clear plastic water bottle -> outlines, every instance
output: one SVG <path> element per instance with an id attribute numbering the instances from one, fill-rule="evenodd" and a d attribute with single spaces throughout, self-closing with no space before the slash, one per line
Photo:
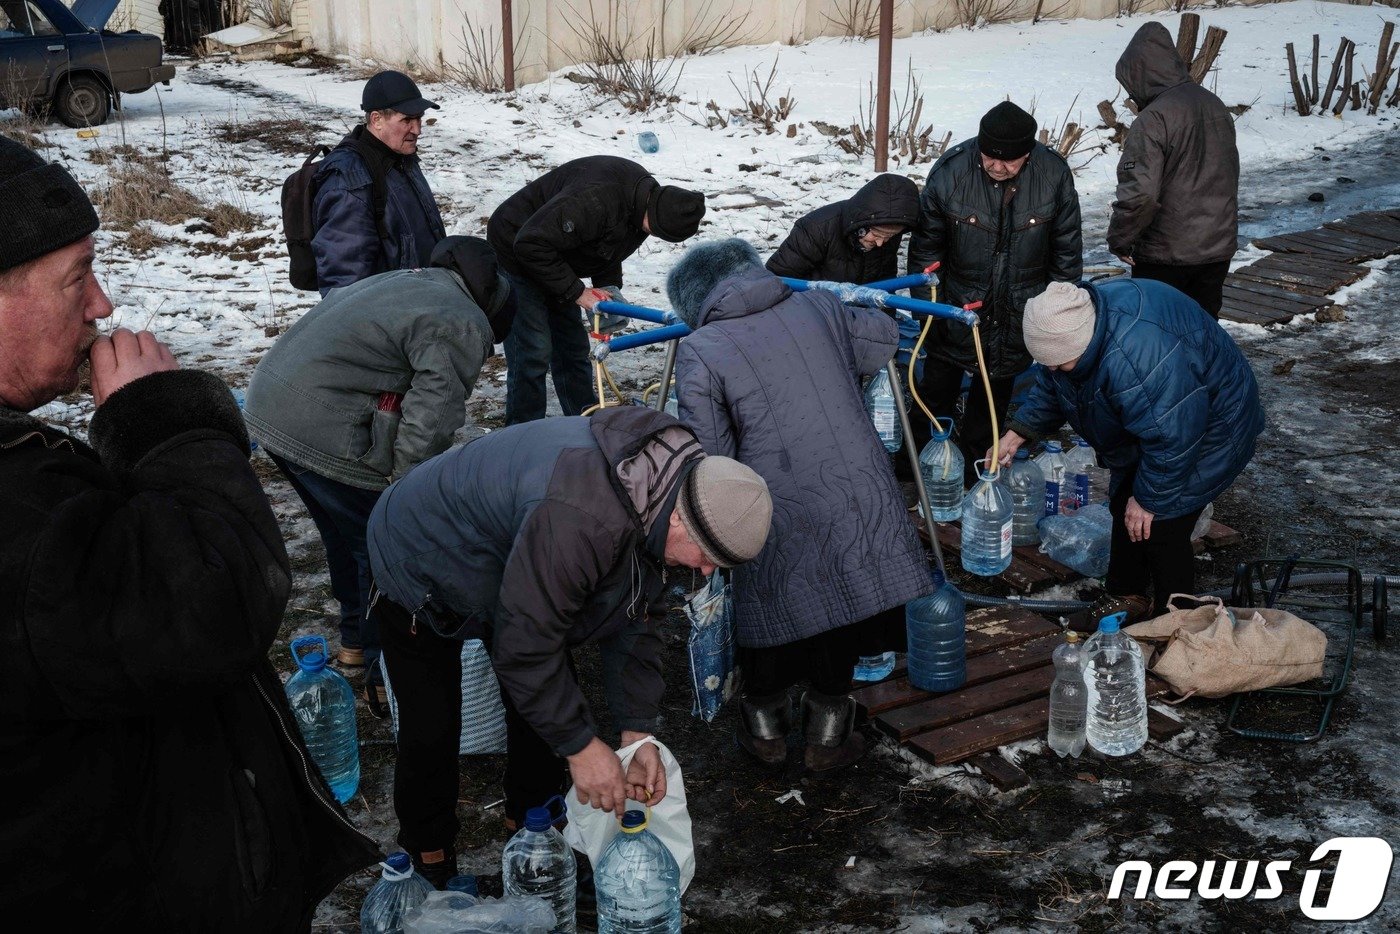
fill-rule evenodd
<path id="1" fill-rule="evenodd" d="M 1073 630 L 1066 632 L 1066 641 L 1054 651 L 1052 658 L 1055 669 L 1055 676 L 1050 693 L 1048 739 L 1049 746 L 1061 757 L 1078 757 L 1082 752 L 1086 742 L 1087 691 L 1085 681 L 1083 646 L 1079 645 L 1079 634 Z"/>
<path id="2" fill-rule="evenodd" d="M 659 152 L 659 140 L 655 132 L 649 131 L 641 131 L 637 136 L 637 143 L 641 152 L 648 154 L 653 154 Z"/>
<path id="3" fill-rule="evenodd" d="M 860 656 L 853 672 L 853 679 L 862 682 L 877 682 L 885 679 L 893 672 L 896 661 L 896 652 L 886 652 L 880 654 L 864 656 Z"/>
<path id="4" fill-rule="evenodd" d="M 1028 451 L 1023 448 L 1018 450 L 1007 473 L 1007 483 L 1012 502 L 1013 516 L 1012 546 L 1035 545 L 1041 540 L 1038 524 L 1045 514 L 1045 482 L 1043 473 L 1038 464 L 1031 460 Z"/>
<path id="5" fill-rule="evenodd" d="M 963 484 L 964 458 L 960 448 L 951 440 L 954 424 L 952 419 L 934 419 L 931 439 L 919 455 L 919 465 L 934 521 L 943 522 L 957 521 L 961 516 L 964 488 Z M 945 420 L 948 428 L 943 428 Z"/>
<path id="6" fill-rule="evenodd" d="M 1116 613 L 1101 619 L 1098 631 L 1086 642 L 1084 650 L 1086 659 L 1087 717 L 1086 732 L 1088 744 L 1103 755 L 1122 756 L 1137 752 L 1148 738 L 1144 659 L 1136 641 L 1119 630 L 1126 614 Z"/>
<path id="7" fill-rule="evenodd" d="M 627 810 L 622 821 L 620 830 L 599 859 L 594 875 L 597 904 L 597 934 L 681 934 L 680 871 L 676 861 L 664 844 L 647 830 L 647 815 L 638 810 Z"/>
<path id="8" fill-rule="evenodd" d="M 383 870 L 381 879 L 371 889 L 364 900 L 360 915 L 361 931 L 365 934 L 400 934 L 403 930 L 404 915 L 424 901 L 434 889 L 431 883 L 414 871 L 408 853 L 397 852 L 390 855 L 386 861 L 380 864 Z"/>
<path id="9" fill-rule="evenodd" d="M 1071 479 L 1077 507 L 1081 508 L 1107 499 L 1101 471 L 1098 467 L 1095 451 L 1086 441 L 1078 436 L 1072 436 L 1073 446 L 1064 454 L 1067 474 Z"/>
<path id="10" fill-rule="evenodd" d="M 332 668 L 327 667 L 328 649 L 326 640 L 320 636 L 303 636 L 292 641 L 290 649 L 299 669 L 286 683 L 285 688 L 290 707 L 311 757 L 340 803 L 347 803 L 357 792 L 360 774 L 354 692 L 349 683 Z"/>
<path id="11" fill-rule="evenodd" d="M 1012 550 L 1012 509 L 1010 495 L 998 472 L 992 473 L 978 467 L 979 482 L 975 483 L 964 499 L 962 511 L 961 540 L 961 562 L 964 569 L 973 574 L 981 576 L 996 576 L 1010 565 Z M 974 466 L 985 465 L 985 461 L 979 459 Z"/>
<path id="12" fill-rule="evenodd" d="M 1060 443 L 1056 441 L 1046 441 L 1042 453 L 1034 461 L 1041 469 L 1044 477 L 1045 515 L 1059 515 L 1062 505 L 1074 503 L 1073 492 L 1065 482 L 1067 467 Z"/>
<path id="13" fill-rule="evenodd" d="M 573 934 L 576 930 L 576 861 L 571 847 L 560 832 L 552 826 L 554 819 L 552 807 L 557 801 L 561 818 L 565 807 L 561 796 L 555 796 L 543 806 L 527 809 L 524 826 L 507 843 L 502 856 L 502 878 L 505 895 L 535 896 L 546 899 L 555 914 L 554 934 Z"/>
<path id="14" fill-rule="evenodd" d="M 943 692 L 954 690 L 966 681 L 965 603 L 961 594 L 944 576 L 939 569 L 933 571 L 934 591 L 906 604 L 906 623 L 908 638 L 908 679 L 914 687 L 924 691 Z"/>
<path id="15" fill-rule="evenodd" d="M 865 406 L 883 445 L 888 452 L 893 453 L 899 450 L 903 441 L 901 424 L 897 414 L 895 401 L 887 371 L 882 369 L 872 377 L 865 391 Z"/>

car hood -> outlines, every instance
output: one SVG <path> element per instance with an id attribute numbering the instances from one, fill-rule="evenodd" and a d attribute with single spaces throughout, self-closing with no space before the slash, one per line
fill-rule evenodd
<path id="1" fill-rule="evenodd" d="M 105 27 L 119 4 L 121 0 L 75 0 L 71 8 L 73 15 L 87 28 L 100 31 Z"/>

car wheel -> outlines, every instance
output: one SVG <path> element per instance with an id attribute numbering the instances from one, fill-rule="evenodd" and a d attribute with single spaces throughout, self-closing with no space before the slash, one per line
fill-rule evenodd
<path id="1" fill-rule="evenodd" d="M 82 128 L 101 125 L 108 119 L 110 105 L 110 93 L 104 84 L 95 78 L 81 75 L 69 79 L 62 84 L 54 102 L 55 112 L 61 122 L 69 127 Z"/>

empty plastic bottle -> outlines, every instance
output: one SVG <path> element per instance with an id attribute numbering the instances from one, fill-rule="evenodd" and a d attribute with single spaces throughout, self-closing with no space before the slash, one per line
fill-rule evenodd
<path id="1" fill-rule="evenodd" d="M 431 883 L 414 871 L 408 853 L 397 852 L 390 855 L 386 861 L 380 864 L 383 869 L 381 880 L 374 885 L 365 898 L 360 915 L 361 931 L 365 934 L 400 934 L 403 930 L 404 916 L 412 909 L 421 904 L 434 889 Z"/>
<path id="2" fill-rule="evenodd" d="M 945 522 L 957 521 L 961 516 L 964 489 L 963 485 L 964 457 L 958 445 L 951 440 L 954 424 L 953 419 L 934 419 L 931 439 L 919 455 L 919 465 L 934 521 Z"/>
<path id="3" fill-rule="evenodd" d="M 647 815 L 638 810 L 628 810 L 621 823 L 621 832 L 616 835 L 600 857 L 594 875 L 597 904 L 597 934 L 679 934 L 681 929 L 680 872 L 676 861 L 664 844 L 647 830 Z"/>
<path id="4" fill-rule="evenodd" d="M 1050 747 L 1061 757 L 1078 757 L 1082 752 L 1086 742 L 1087 697 L 1085 680 L 1083 646 L 1079 642 L 1079 634 L 1071 630 L 1066 633 L 1066 641 L 1054 651 L 1052 658 L 1055 668 L 1055 677 L 1050 694 L 1048 740 Z"/>
<path id="5" fill-rule="evenodd" d="M 1056 441 L 1046 441 L 1043 452 L 1034 461 L 1041 469 L 1044 476 L 1045 516 L 1060 514 L 1062 506 L 1075 504 L 1073 493 L 1066 481 L 1067 466 L 1060 443 Z"/>
<path id="6" fill-rule="evenodd" d="M 908 679 L 916 689 L 934 692 L 946 692 L 960 687 L 966 679 L 965 604 L 962 594 L 944 576 L 941 570 L 935 569 L 933 573 L 934 591 L 906 604 L 906 623 L 908 639 Z"/>
<path id="7" fill-rule="evenodd" d="M 973 574 L 981 576 L 996 576 L 1010 565 L 1012 544 L 1012 509 L 1010 495 L 999 474 L 978 467 L 979 478 L 963 500 L 961 538 L 961 562 L 964 569 Z M 978 460 L 975 465 L 984 465 L 986 461 Z"/>
<path id="8" fill-rule="evenodd" d="M 659 151 L 659 140 L 656 134 L 651 131 L 643 131 L 637 135 L 637 140 L 638 146 L 641 152 L 649 154 L 653 154 Z"/>
<path id="9" fill-rule="evenodd" d="M 893 453 L 899 450 L 903 441 L 901 424 L 897 414 L 895 401 L 887 371 L 882 369 L 874 375 L 867 386 L 865 393 L 865 405 L 881 441 L 887 451 Z"/>
<path id="10" fill-rule="evenodd" d="M 476 875 L 460 874 L 450 878 L 445 885 L 446 891 L 473 896 L 478 896 L 478 884 Z"/>
<path id="11" fill-rule="evenodd" d="M 1097 465 L 1096 452 L 1085 440 L 1077 436 L 1072 436 L 1073 446 L 1065 452 L 1066 472 L 1071 479 L 1077 507 L 1081 508 L 1094 503 L 1106 501 L 1107 495 L 1101 469 Z"/>
<path id="12" fill-rule="evenodd" d="M 888 677 L 893 671 L 896 661 L 895 652 L 887 652 L 881 654 L 865 656 L 860 656 L 854 670 L 853 675 L 854 680 L 865 682 L 874 682 L 883 680 Z"/>
<path id="13" fill-rule="evenodd" d="M 293 640 L 290 649 L 299 669 L 287 682 L 285 688 L 290 707 L 311 757 L 340 803 L 347 803 L 357 791 L 360 775 L 354 692 L 348 682 L 339 674 L 327 666 L 328 650 L 326 640 L 320 636 L 305 636 Z M 303 655 L 302 649 L 311 649 Z"/>
<path id="14" fill-rule="evenodd" d="M 1130 755 L 1145 745 L 1148 736 L 1144 659 L 1136 641 L 1119 630 L 1126 614 L 1116 613 L 1101 619 L 1098 631 L 1086 642 L 1084 650 L 1086 661 L 1087 715 L 1086 732 L 1088 744 L 1102 754 L 1116 756 Z"/>
<path id="15" fill-rule="evenodd" d="M 1013 508 L 1012 545 L 1017 546 L 1038 544 L 1040 540 L 1038 524 L 1045 514 L 1045 485 L 1044 476 L 1038 464 L 1031 460 L 1028 452 L 1024 448 L 1017 451 L 1011 466 L 1007 471 L 1007 484 Z"/>
<path id="16" fill-rule="evenodd" d="M 563 798 L 555 796 L 543 806 L 527 809 L 524 826 L 508 842 L 502 855 L 502 878 L 505 895 L 536 896 L 548 901 L 555 916 L 554 934 L 573 934 L 576 929 L 576 861 L 571 847 L 553 824 L 552 806 L 557 802 L 561 817 L 564 810 Z"/>

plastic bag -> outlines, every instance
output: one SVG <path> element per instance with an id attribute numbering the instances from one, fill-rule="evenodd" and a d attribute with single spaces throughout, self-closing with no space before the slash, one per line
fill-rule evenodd
<path id="1" fill-rule="evenodd" d="M 734 660 L 734 633 L 731 586 L 717 569 L 683 608 L 691 624 L 688 647 L 693 693 L 692 715 L 708 723 L 714 720 L 724 703 L 732 697 L 737 686 L 738 674 Z"/>
<path id="2" fill-rule="evenodd" d="M 681 892 L 685 891 L 694 875 L 695 861 L 691 819 L 688 812 L 683 777 L 679 764 L 666 746 L 652 737 L 647 737 L 617 751 L 625 772 L 640 746 L 649 742 L 659 750 L 667 781 L 667 795 L 650 810 L 648 829 L 668 848 L 680 869 Z M 616 816 L 579 801 L 573 786 L 565 795 L 567 823 L 563 832 L 565 838 L 576 851 L 584 853 L 595 867 L 620 826 Z M 647 809 L 641 802 L 630 802 L 637 804 L 639 809 Z"/>
<path id="3" fill-rule="evenodd" d="M 548 902 L 536 896 L 507 896 L 499 899 L 483 898 L 452 891 L 434 891 L 422 902 L 404 915 L 404 934 L 549 934 L 556 926 L 555 915 Z"/>
<path id="4" fill-rule="evenodd" d="M 1113 519 L 1107 505 L 1100 503 L 1062 514 L 1046 516 L 1038 525 L 1041 536 L 1040 552 L 1088 577 L 1103 577 L 1108 569 Z"/>

